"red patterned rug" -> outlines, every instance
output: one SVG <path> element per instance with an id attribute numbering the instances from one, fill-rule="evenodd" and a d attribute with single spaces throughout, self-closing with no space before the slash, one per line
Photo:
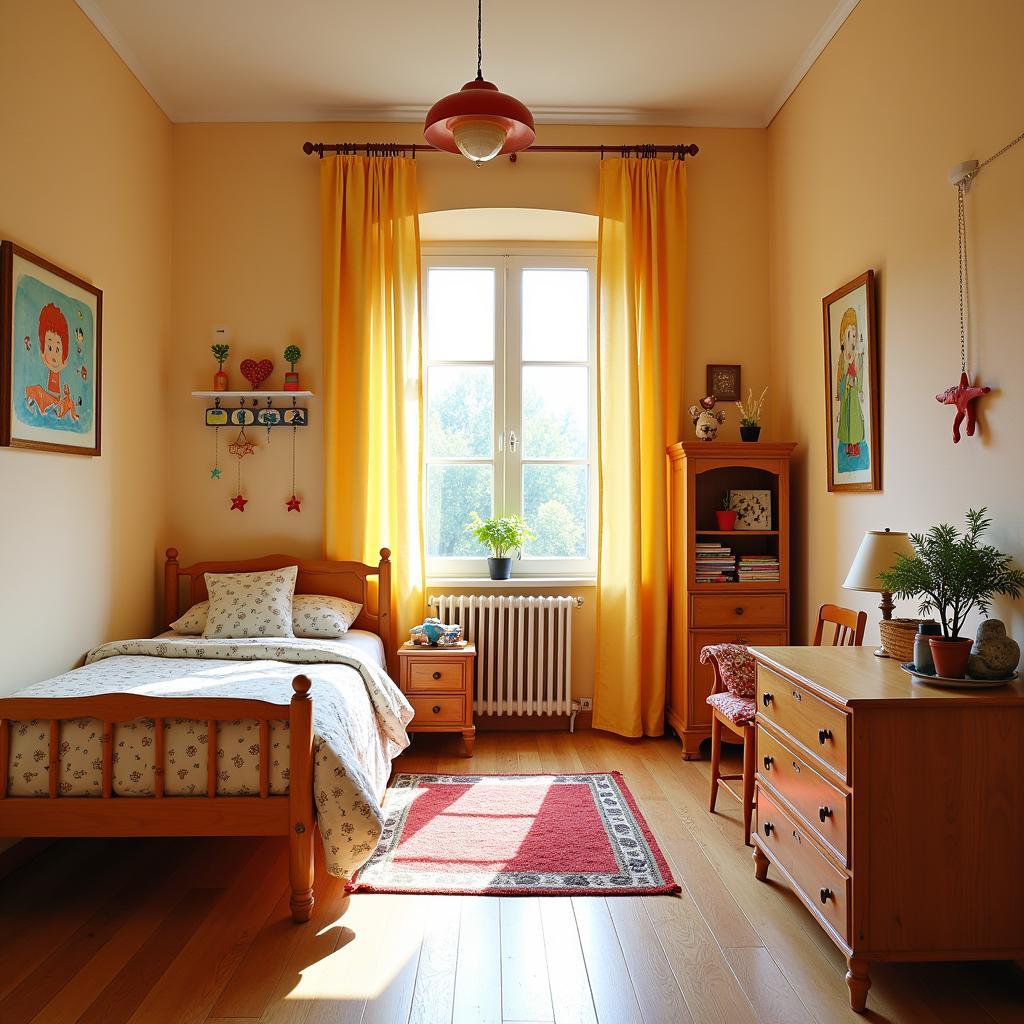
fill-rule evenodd
<path id="1" fill-rule="evenodd" d="M 376 850 L 348 887 L 355 892 L 491 895 L 618 895 L 669 894 L 679 892 L 663 855 L 619 772 L 563 775 L 396 775 L 384 801 L 385 828 Z"/>

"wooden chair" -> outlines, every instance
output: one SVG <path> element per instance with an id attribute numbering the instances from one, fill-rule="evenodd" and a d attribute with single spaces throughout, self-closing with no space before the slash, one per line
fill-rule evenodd
<path id="1" fill-rule="evenodd" d="M 714 688 L 707 700 L 712 710 L 711 737 L 711 787 L 709 809 L 714 814 L 719 788 L 725 788 L 743 807 L 744 842 L 750 846 L 750 828 L 754 804 L 755 749 L 755 662 L 744 646 L 733 644 L 719 644 L 702 648 L 700 662 L 712 664 L 715 676 Z M 867 614 L 827 603 L 819 608 L 813 644 L 821 647 L 826 624 L 834 626 L 831 646 L 861 646 L 867 619 Z M 742 774 L 724 775 L 720 773 L 721 740 L 723 727 L 741 740 L 743 747 Z M 728 783 L 742 781 L 740 794 Z"/>

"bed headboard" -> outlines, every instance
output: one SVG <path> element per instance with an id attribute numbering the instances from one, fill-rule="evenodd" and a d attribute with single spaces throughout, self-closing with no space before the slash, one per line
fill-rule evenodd
<path id="1" fill-rule="evenodd" d="M 363 607 L 353 627 L 376 633 L 384 644 L 388 669 L 393 678 L 396 653 L 392 635 L 390 549 L 381 548 L 379 564 L 375 566 L 354 562 L 307 560 L 284 554 L 276 554 L 244 560 L 203 561 L 189 566 L 179 566 L 177 549 L 169 548 L 166 552 L 164 575 L 164 628 L 194 604 L 208 598 L 204 574 L 266 571 L 296 565 L 298 569 L 295 593 L 336 596 L 360 603 Z M 370 577 L 376 577 L 376 594 L 370 584 Z M 182 602 L 183 589 L 187 604 Z"/>

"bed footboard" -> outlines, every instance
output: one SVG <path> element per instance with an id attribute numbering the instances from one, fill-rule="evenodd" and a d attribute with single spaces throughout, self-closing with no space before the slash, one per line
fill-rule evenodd
<path id="1" fill-rule="evenodd" d="M 231 698 L 161 697 L 115 694 L 68 698 L 0 698 L 0 837 L 256 836 L 287 835 L 289 839 L 291 906 L 294 921 L 308 921 L 313 907 L 313 835 L 315 823 L 313 795 L 313 745 L 311 681 L 302 674 L 293 679 L 293 696 L 288 704 Z M 208 722 L 207 793 L 203 796 L 165 796 L 164 720 L 174 718 Z M 60 796 L 60 729 L 63 721 L 84 718 L 102 721 L 102 775 L 100 798 Z M 217 796 L 217 730 L 219 721 L 256 720 L 260 729 L 259 796 Z M 115 724 L 139 719 L 154 720 L 155 770 L 152 796 L 122 797 L 113 794 L 113 737 Z M 9 796 L 10 734 L 12 723 L 33 720 L 49 722 L 48 798 Z M 270 722 L 288 720 L 290 749 L 288 795 L 270 795 Z"/>

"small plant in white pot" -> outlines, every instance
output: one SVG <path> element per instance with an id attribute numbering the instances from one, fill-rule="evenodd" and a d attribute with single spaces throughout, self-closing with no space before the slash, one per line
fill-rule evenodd
<path id="1" fill-rule="evenodd" d="M 935 525 L 925 533 L 909 535 L 916 557 L 899 556 L 891 571 L 881 573 L 878 578 L 887 591 L 900 598 L 922 597 L 919 614 L 938 613 L 942 628 L 942 636 L 929 638 L 937 675 L 952 678 L 965 677 L 973 640 L 959 636 L 969 615 L 976 608 L 986 614 L 996 594 L 1019 599 L 1024 585 L 1024 571 L 1014 568 L 1012 558 L 980 540 L 992 523 L 986 516 L 987 508 L 967 511 L 967 528 L 963 534 L 949 524 Z"/>
<path id="2" fill-rule="evenodd" d="M 492 580 L 506 580 L 511 578 L 512 556 L 521 557 L 523 544 L 537 538 L 525 521 L 519 515 L 513 514 L 482 519 L 475 511 L 465 529 L 481 544 L 491 550 L 492 554 L 488 559 L 489 575 Z"/>

